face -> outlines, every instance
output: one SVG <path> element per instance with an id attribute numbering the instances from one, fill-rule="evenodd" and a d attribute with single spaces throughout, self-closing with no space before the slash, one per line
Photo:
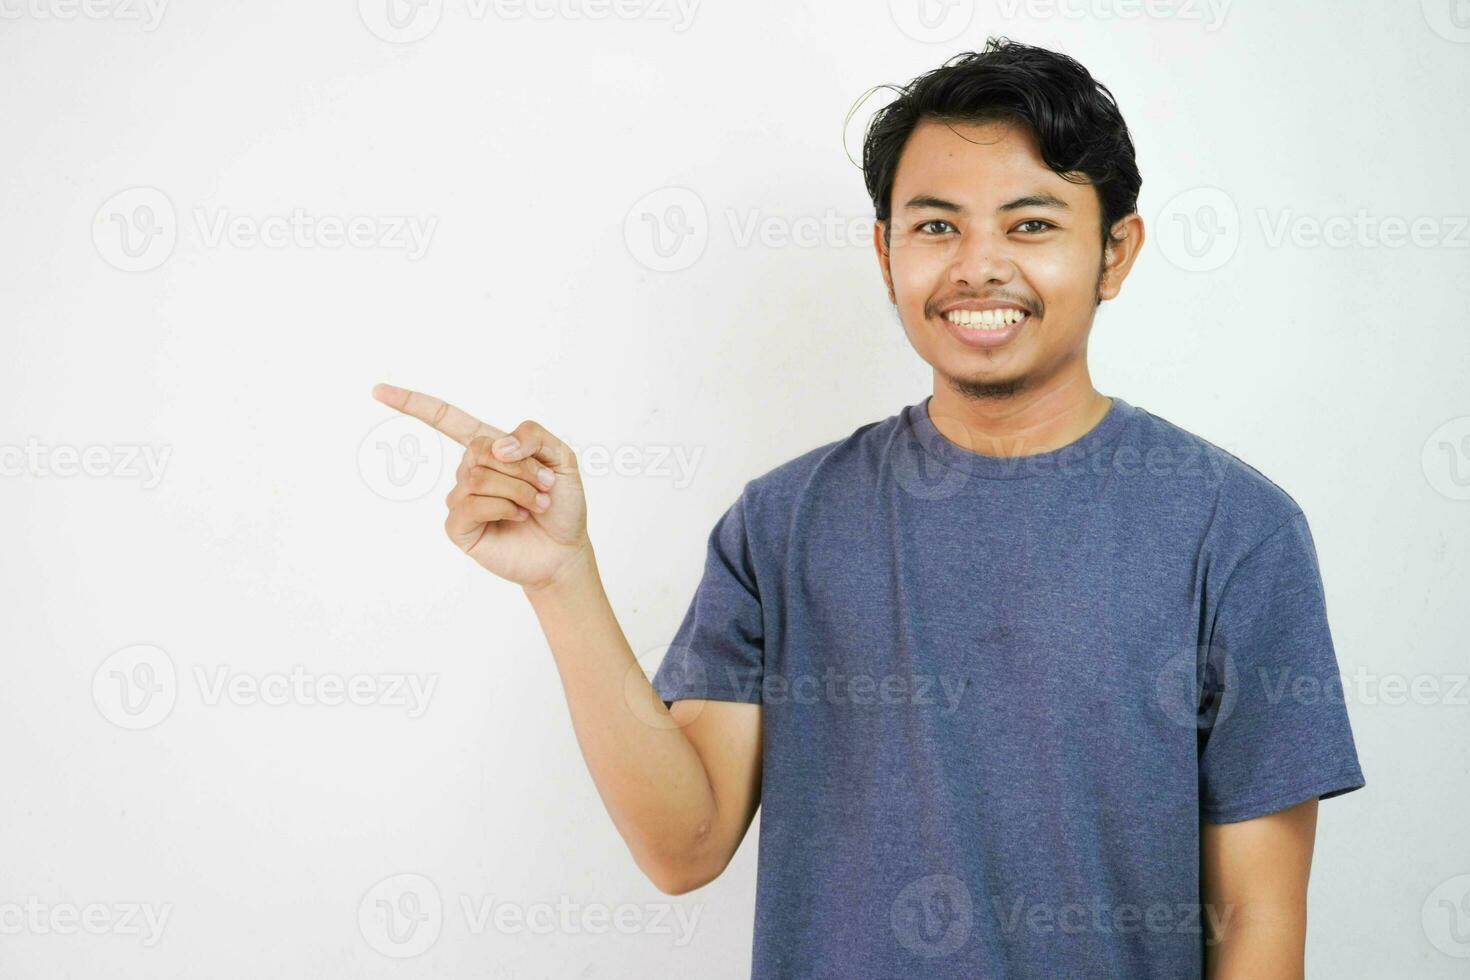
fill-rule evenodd
<path id="1" fill-rule="evenodd" d="M 1142 223 L 1135 213 L 1113 226 L 1124 241 L 1103 250 L 1098 193 L 1089 183 L 1067 181 L 1046 167 L 1028 127 L 1010 122 L 948 124 L 926 118 L 915 127 L 901 154 L 892 192 L 889 245 L 883 243 L 883 222 L 874 230 L 880 265 L 910 342 L 924 359 L 953 386 L 972 397 L 1004 397 L 1067 382 L 1068 374 L 1086 376 L 1086 344 L 1098 300 L 1115 297 L 1142 241 Z"/>

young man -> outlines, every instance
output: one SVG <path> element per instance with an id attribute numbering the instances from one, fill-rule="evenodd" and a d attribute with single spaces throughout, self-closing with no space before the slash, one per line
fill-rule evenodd
<path id="1" fill-rule="evenodd" d="M 994 41 L 913 81 L 870 125 L 864 156 L 879 266 L 910 342 L 935 371 L 932 396 L 752 479 L 711 532 L 702 582 L 651 686 L 641 672 L 608 604 L 589 542 L 575 458 L 560 440 L 530 420 L 504 435 L 434 398 L 381 385 L 377 397 L 467 444 L 445 525 L 452 540 L 493 572 L 522 585 L 545 630 L 592 777 L 637 863 L 664 892 L 684 893 L 722 873 L 761 804 L 754 977 L 1301 977 L 1316 802 L 1365 785 L 1342 700 L 1298 695 L 1340 684 L 1314 545 L 1302 510 L 1282 489 L 1233 455 L 1091 384 L 1085 352 L 1096 305 L 1117 295 L 1144 241 L 1132 141 L 1110 93 L 1069 57 L 1022 45 Z"/>

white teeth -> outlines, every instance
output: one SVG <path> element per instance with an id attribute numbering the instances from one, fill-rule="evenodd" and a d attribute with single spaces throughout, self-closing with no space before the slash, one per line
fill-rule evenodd
<path id="1" fill-rule="evenodd" d="M 944 315 L 949 321 L 960 325 L 989 330 L 1000 330 L 1018 322 L 1026 316 L 1025 312 L 1015 309 L 1002 309 L 998 310 L 968 311 L 952 311 Z"/>

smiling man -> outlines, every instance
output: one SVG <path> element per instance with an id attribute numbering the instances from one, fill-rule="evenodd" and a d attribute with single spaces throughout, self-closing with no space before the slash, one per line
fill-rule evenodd
<path id="1" fill-rule="evenodd" d="M 641 671 L 610 607 L 589 541 L 578 464 L 567 445 L 530 419 L 507 435 L 432 397 L 383 385 L 376 396 L 466 444 L 445 526 L 451 540 L 491 571 L 522 586 L 548 638 L 584 757 L 608 811 L 637 863 L 662 890 L 676 895 L 709 883 L 726 867 L 761 809 L 752 976 L 758 978 L 1301 977 L 1317 802 L 1365 785 L 1343 701 L 1319 693 L 1341 688 L 1315 547 L 1303 511 L 1285 491 L 1235 456 L 1122 398 L 1098 393 L 1087 369 L 1087 341 L 1098 305 L 1117 296 L 1144 242 L 1133 143 L 1111 94 L 1070 57 L 994 40 L 913 81 L 869 126 L 863 168 L 876 213 L 875 256 L 906 335 L 934 373 L 930 396 L 748 481 L 710 533 L 702 580 L 652 683 Z"/>
<path id="2" fill-rule="evenodd" d="M 1342 702 L 1281 696 L 1283 679 L 1338 680 L 1314 546 L 1302 511 L 1288 494 L 1238 458 L 1091 383 L 1086 352 L 1097 306 L 1117 296 L 1144 242 L 1133 144 L 1112 95 L 1071 58 L 1030 46 L 995 41 L 914 81 L 870 124 L 863 158 L 878 262 L 909 342 L 934 371 L 931 397 L 751 481 L 714 532 L 703 582 L 654 683 L 664 701 L 725 698 L 762 703 L 764 748 L 755 974 L 762 977 L 1299 976 L 1303 968 L 1307 886 L 1318 801 L 1364 785 Z M 959 680 L 960 710 L 881 697 L 883 687 L 923 675 Z M 834 669 L 871 679 L 867 700 L 845 691 L 799 700 L 795 685 Z"/>

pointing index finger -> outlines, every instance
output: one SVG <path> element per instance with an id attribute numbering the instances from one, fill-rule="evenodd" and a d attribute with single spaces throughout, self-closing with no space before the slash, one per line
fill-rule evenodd
<path id="1" fill-rule="evenodd" d="M 449 403 L 425 393 L 381 383 L 373 388 L 372 394 L 375 399 L 407 415 L 417 418 L 462 445 L 467 445 L 473 439 L 479 436 L 498 438 L 504 435 L 503 431 L 487 424 Z"/>

